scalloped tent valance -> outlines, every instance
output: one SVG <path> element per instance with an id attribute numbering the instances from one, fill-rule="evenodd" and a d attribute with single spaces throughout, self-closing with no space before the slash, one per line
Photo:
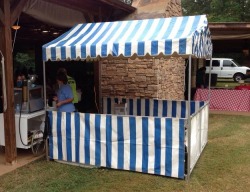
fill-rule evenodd
<path id="1" fill-rule="evenodd" d="M 90 23 L 78 24 L 67 32 L 56 39 L 44 45 L 43 46 L 43 61 L 70 60 L 90 60 L 103 59 L 126 58 L 136 58 L 134 57 L 144 58 L 177 56 L 186 57 L 190 56 L 200 58 L 210 58 L 212 55 L 212 45 L 210 32 L 208 26 L 208 22 L 205 15 L 199 15 L 195 16 L 177 17 L 139 20 L 123 21 L 112 22 Z"/>

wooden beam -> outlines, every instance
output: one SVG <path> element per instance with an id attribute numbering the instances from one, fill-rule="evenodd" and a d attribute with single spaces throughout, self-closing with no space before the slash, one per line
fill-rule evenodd
<path id="1" fill-rule="evenodd" d="M 133 7 L 122 2 L 118 0 L 80 0 L 82 1 L 76 0 L 44 0 L 44 1 L 66 7 L 76 10 L 77 10 L 85 14 L 91 14 L 94 16 L 100 17 L 99 14 L 99 7 L 103 8 L 102 9 L 102 16 L 106 15 L 110 15 L 110 12 L 113 12 L 114 9 L 119 11 L 119 10 L 126 14 L 134 12 L 137 9 Z M 102 20 L 104 20 L 103 17 Z"/>
<path id="2" fill-rule="evenodd" d="M 100 5 L 100 3 L 98 3 L 98 0 L 92 1 L 94 0 L 80 0 L 82 1 L 76 0 L 44 0 L 45 1 L 62 6 L 79 11 L 85 13 L 89 14 L 90 12 L 93 15 L 98 16 L 99 12 L 98 8 Z M 107 7 L 104 8 L 108 9 Z"/>
<path id="3" fill-rule="evenodd" d="M 15 125 L 14 102 L 14 94 L 13 71 L 12 48 L 11 30 L 10 15 L 10 0 L 3 0 L 3 11 L 4 13 L 3 17 L 3 21 L 4 25 L 1 28 L 0 33 L 0 47 L 3 53 L 5 61 L 4 65 L 5 67 L 5 79 L 2 80 L 5 81 L 6 85 L 6 89 L 7 99 L 6 97 L 7 105 L 7 109 L 4 113 L 4 121 L 5 143 L 5 155 L 6 163 L 11 164 L 17 163 L 16 162 L 17 155 L 16 146 L 16 136 Z"/>
<path id="4" fill-rule="evenodd" d="M 95 21 L 94 16 L 92 14 L 88 13 L 83 13 L 84 15 L 84 17 L 87 23 L 94 23 Z"/>
<path id="5" fill-rule="evenodd" d="M 100 1 L 113 7 L 113 8 L 122 10 L 128 13 L 131 13 L 135 11 L 136 9 L 136 8 L 121 1 L 117 0 L 100 0 Z"/>
<path id="6" fill-rule="evenodd" d="M 2 25 L 3 27 L 4 23 L 4 19 L 2 18 L 4 18 L 4 14 L 1 8 L 0 11 L 0 25 Z"/>
<path id="7" fill-rule="evenodd" d="M 212 29 L 216 29 L 220 30 L 224 29 L 231 30 L 233 29 L 238 30 L 249 30 L 250 28 L 250 22 L 236 22 L 238 23 L 234 22 L 236 23 L 232 22 L 227 22 L 223 23 L 218 22 L 214 23 L 209 23 L 209 28 Z"/>
<path id="8" fill-rule="evenodd" d="M 11 24 L 12 26 L 20 15 L 23 9 L 27 2 L 27 0 L 17 0 L 19 1 L 14 1 L 13 5 L 11 5 Z"/>
<path id="9" fill-rule="evenodd" d="M 98 18 L 99 22 L 103 22 L 102 13 L 102 9 L 103 8 L 99 7 L 99 11 Z"/>

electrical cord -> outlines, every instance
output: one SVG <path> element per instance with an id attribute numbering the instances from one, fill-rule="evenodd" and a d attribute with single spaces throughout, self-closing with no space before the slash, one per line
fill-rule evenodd
<path id="1" fill-rule="evenodd" d="M 19 128 L 19 134 L 20 140 L 22 144 L 23 145 L 31 148 L 32 152 L 35 156 L 39 156 L 40 155 L 44 152 L 45 148 L 45 144 L 46 140 L 44 137 L 45 136 L 43 131 L 39 129 L 32 133 L 30 140 L 30 144 L 28 144 L 29 142 L 27 141 L 27 144 L 25 144 L 22 138 L 21 131 L 21 121 L 22 107 L 22 103 L 21 101 L 20 107 L 19 116 L 19 120 L 18 124 Z M 41 134 L 42 136 L 39 135 Z M 29 135 L 28 136 L 29 138 Z"/>
<path id="2" fill-rule="evenodd" d="M 21 143 L 25 146 L 31 146 L 28 144 L 24 144 L 23 139 L 22 141 L 21 130 L 21 116 L 22 112 L 21 114 L 22 108 L 22 101 L 18 104 L 20 105 L 19 116 L 19 124 L 18 122 L 19 129 L 19 135 Z"/>
<path id="3" fill-rule="evenodd" d="M 16 28 L 13 40 L 12 51 L 13 52 L 15 44 L 16 38 L 17 30 Z M 16 24 L 18 25 L 19 23 L 19 16 Z"/>

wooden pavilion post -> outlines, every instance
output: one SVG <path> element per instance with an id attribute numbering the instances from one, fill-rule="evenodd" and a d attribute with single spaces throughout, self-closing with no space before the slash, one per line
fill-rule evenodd
<path id="1" fill-rule="evenodd" d="M 0 9 L 1 15 L 1 34 L 0 32 L 1 40 L 0 47 L 3 53 L 5 62 L 4 64 L 5 68 L 5 79 L 1 79 L 6 82 L 6 90 L 7 98 L 5 98 L 7 102 L 7 109 L 4 113 L 4 121 L 5 143 L 5 155 L 6 163 L 8 164 L 12 164 L 16 163 L 17 156 L 16 143 L 15 119 L 14 108 L 14 98 L 13 67 L 12 50 L 11 25 L 10 2 L 10 0 L 3 0 L 1 3 L 1 11 Z"/>
<path id="2" fill-rule="evenodd" d="M 17 158 L 16 141 L 15 120 L 14 107 L 14 92 L 13 71 L 13 67 L 12 46 L 11 27 L 21 13 L 23 8 L 27 2 L 26 0 L 19 0 L 13 1 L 13 3 L 11 6 L 10 0 L 1 0 L 0 3 L 0 49 L 3 53 L 5 62 L 4 61 L 5 75 L 5 79 L 1 79 L 6 82 L 6 90 L 7 98 L 5 98 L 7 103 L 7 109 L 4 113 L 4 121 L 5 143 L 5 158 L 7 164 L 12 164 L 16 163 Z"/>

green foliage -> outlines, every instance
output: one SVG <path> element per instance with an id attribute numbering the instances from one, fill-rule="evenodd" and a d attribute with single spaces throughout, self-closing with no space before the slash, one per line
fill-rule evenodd
<path id="1" fill-rule="evenodd" d="M 208 16 L 208 20 L 211 22 L 245 22 L 250 21 L 250 0 L 237 0 L 239 1 L 231 0 L 182 0 L 182 4 L 183 12 L 184 15 L 196 15 L 205 14 Z"/>
<path id="2" fill-rule="evenodd" d="M 182 4 L 183 14 L 186 15 L 197 15 L 210 13 L 210 6 L 206 6 L 211 3 L 211 0 L 182 0 Z"/>
<path id="3" fill-rule="evenodd" d="M 34 68 L 35 68 L 35 58 L 34 54 L 27 52 L 29 53 L 23 53 L 19 52 L 15 55 L 14 60 L 14 68 L 17 68 L 15 67 L 21 68 L 26 67 L 27 69 L 31 67 Z"/>

